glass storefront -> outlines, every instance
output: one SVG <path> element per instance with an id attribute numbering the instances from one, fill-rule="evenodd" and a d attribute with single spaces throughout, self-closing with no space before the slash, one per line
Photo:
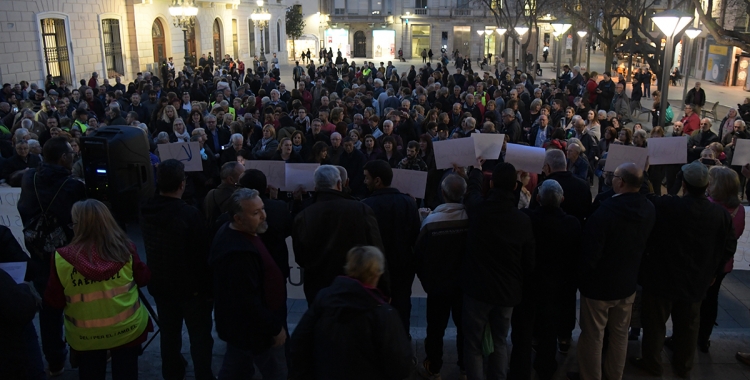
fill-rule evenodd
<path id="1" fill-rule="evenodd" d="M 391 60 L 395 59 L 396 50 L 395 49 L 395 36 L 396 34 L 394 30 L 373 30 L 373 39 L 372 48 L 373 50 L 372 55 L 373 59 Z"/>
<path id="2" fill-rule="evenodd" d="M 325 32 L 325 45 L 326 49 L 331 48 L 333 53 L 334 61 L 336 57 L 337 50 L 340 50 L 343 58 L 350 58 L 351 47 L 349 43 L 349 31 L 345 29 L 327 29 Z"/>
<path id="3" fill-rule="evenodd" d="M 421 53 L 425 48 L 428 52 L 431 48 L 430 43 L 430 25 L 412 25 L 411 29 L 412 39 L 412 53 L 413 57 L 417 58 L 417 57 L 421 58 Z"/>

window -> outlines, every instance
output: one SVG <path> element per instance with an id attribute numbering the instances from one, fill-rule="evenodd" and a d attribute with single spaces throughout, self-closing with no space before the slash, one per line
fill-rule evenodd
<path id="1" fill-rule="evenodd" d="M 221 31 L 222 33 L 220 22 L 218 18 L 216 18 L 213 24 L 213 36 L 214 54 L 214 58 L 218 63 L 224 58 L 222 52 L 222 44 Z"/>
<path id="2" fill-rule="evenodd" d="M 65 20 L 49 18 L 41 20 L 42 44 L 46 69 L 48 74 L 51 74 L 56 80 L 63 79 L 68 83 L 72 83 L 72 78 L 70 66 L 70 58 L 68 52 L 67 38 L 65 28 Z"/>
<path id="3" fill-rule="evenodd" d="M 495 10 L 502 9 L 503 5 L 503 4 L 502 0 L 492 0 L 491 3 L 491 9 Z"/>
<path id="4" fill-rule="evenodd" d="M 625 30 L 629 28 L 629 19 L 626 17 L 616 17 L 612 19 L 612 28 L 615 30 Z"/>
<path id="5" fill-rule="evenodd" d="M 526 0 L 524 5 L 525 11 L 525 16 L 529 16 L 536 12 L 536 0 Z"/>
<path id="6" fill-rule="evenodd" d="M 415 3 L 415 8 L 427 8 L 427 0 L 416 0 Z"/>
<path id="7" fill-rule="evenodd" d="M 152 25 L 152 34 L 153 54 L 155 62 L 160 63 L 166 60 L 166 46 L 163 25 L 159 19 L 155 19 Z"/>
<path id="8" fill-rule="evenodd" d="M 102 29 L 106 68 L 107 72 L 107 78 L 110 78 L 124 75 L 124 70 L 121 41 L 119 20 L 115 19 L 104 19 L 102 22 Z"/>
<path id="9" fill-rule="evenodd" d="M 238 27 L 237 20 L 233 18 L 232 22 L 233 38 L 233 56 L 235 60 L 239 60 L 238 41 Z"/>
<path id="10" fill-rule="evenodd" d="M 255 56 L 257 53 L 256 54 L 255 32 L 255 27 L 254 22 L 251 18 L 249 21 L 248 19 L 249 41 L 249 51 L 251 55 Z"/>
<path id="11" fill-rule="evenodd" d="M 334 0 L 334 14 L 337 15 L 342 15 L 346 13 L 346 5 L 345 0 Z"/>
<path id="12" fill-rule="evenodd" d="M 349 0 L 347 6 L 348 4 L 347 10 L 348 14 L 361 15 L 365 15 L 369 14 L 369 0 Z"/>
<path id="13" fill-rule="evenodd" d="M 270 26 L 263 28 L 264 39 L 265 53 L 270 53 L 270 45 L 269 32 Z"/>

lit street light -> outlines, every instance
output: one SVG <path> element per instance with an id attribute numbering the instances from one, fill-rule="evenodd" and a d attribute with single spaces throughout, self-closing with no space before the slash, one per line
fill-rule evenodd
<path id="1" fill-rule="evenodd" d="M 685 30 L 685 34 L 689 39 L 686 44 L 686 57 L 684 79 L 684 86 L 682 99 L 685 100 L 688 86 L 688 79 L 690 71 L 690 65 L 692 61 L 691 59 L 693 46 L 693 40 L 701 33 L 700 29 L 690 28 Z"/>
<path id="2" fill-rule="evenodd" d="M 502 59 L 503 50 L 504 34 L 508 31 L 506 30 L 508 29 L 499 27 L 494 30 L 498 33 L 498 34 L 500 37 L 500 54 L 499 54 Z"/>
<path id="3" fill-rule="evenodd" d="M 561 71 L 561 52 L 563 48 L 562 43 L 563 37 L 567 31 L 572 25 L 571 23 L 567 21 L 562 19 L 558 19 L 550 24 L 555 32 L 559 34 L 558 41 L 559 47 L 557 51 L 556 66 L 556 74 L 559 78 Z"/>
<path id="4" fill-rule="evenodd" d="M 263 7 L 263 0 L 257 0 L 258 8 L 251 14 L 251 18 L 258 27 L 260 31 L 261 37 L 261 54 L 259 60 L 261 62 L 267 62 L 264 52 L 263 30 L 268 26 L 268 23 L 272 15 L 266 11 Z"/>
<path id="5" fill-rule="evenodd" d="M 578 64 L 580 67 L 582 60 L 582 53 L 584 42 L 584 38 L 587 34 L 587 32 L 582 30 L 577 32 L 577 33 L 579 37 L 579 57 Z"/>
<path id="6" fill-rule="evenodd" d="M 666 109 L 668 101 L 669 79 L 673 58 L 673 44 L 674 36 L 680 33 L 692 20 L 693 16 L 678 10 L 669 10 L 652 15 L 652 20 L 660 30 L 666 37 L 666 46 L 664 60 L 662 63 L 662 76 L 659 82 L 661 89 L 661 96 L 658 125 L 663 127 L 665 124 Z"/>
<path id="7" fill-rule="evenodd" d="M 519 61 L 523 61 L 520 54 L 522 54 L 521 50 L 522 41 L 524 33 L 525 34 L 529 31 L 529 27 L 520 26 L 516 26 L 514 29 L 516 33 L 517 33 L 519 38 L 518 45 L 517 49 L 515 49 L 514 52 L 517 50 L 519 55 Z M 515 64 L 515 54 L 514 55 L 514 61 L 511 63 Z M 521 71 L 525 73 L 525 68 Z M 518 67 L 515 68 L 518 69 Z"/>

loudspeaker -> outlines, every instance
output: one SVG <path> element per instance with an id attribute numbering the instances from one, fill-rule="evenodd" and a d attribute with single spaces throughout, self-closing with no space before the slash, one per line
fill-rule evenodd
<path id="1" fill-rule="evenodd" d="M 92 135 L 81 138 L 81 148 L 87 192 L 88 197 L 97 199 L 108 205 L 117 220 L 121 222 L 137 220 L 139 207 L 142 202 L 153 196 L 155 192 L 154 175 L 149 153 L 149 142 L 146 133 L 139 128 L 128 126 L 108 126 L 99 129 Z"/>

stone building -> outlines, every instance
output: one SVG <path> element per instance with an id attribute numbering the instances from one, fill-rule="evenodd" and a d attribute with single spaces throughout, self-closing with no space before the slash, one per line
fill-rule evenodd
<path id="1" fill-rule="evenodd" d="M 100 79 L 120 76 L 124 81 L 131 80 L 141 71 L 158 71 L 160 62 L 172 56 L 177 68 L 182 68 L 187 54 L 192 60 L 209 53 L 218 58 L 227 54 L 248 64 L 260 51 L 262 38 L 269 61 L 274 52 L 281 61 L 287 58 L 285 12 L 292 2 L 288 0 L 269 0 L 263 6 L 272 16 L 262 35 L 250 16 L 259 7 L 255 0 L 9 0 L 1 0 L 0 5 L 0 83 L 16 83 L 23 81 L 42 83 L 48 73 L 69 83 L 77 83 L 82 79 L 88 80 L 93 72 L 98 72 Z M 193 27 L 186 29 L 175 26 L 168 7 L 192 1 L 198 10 Z"/>

